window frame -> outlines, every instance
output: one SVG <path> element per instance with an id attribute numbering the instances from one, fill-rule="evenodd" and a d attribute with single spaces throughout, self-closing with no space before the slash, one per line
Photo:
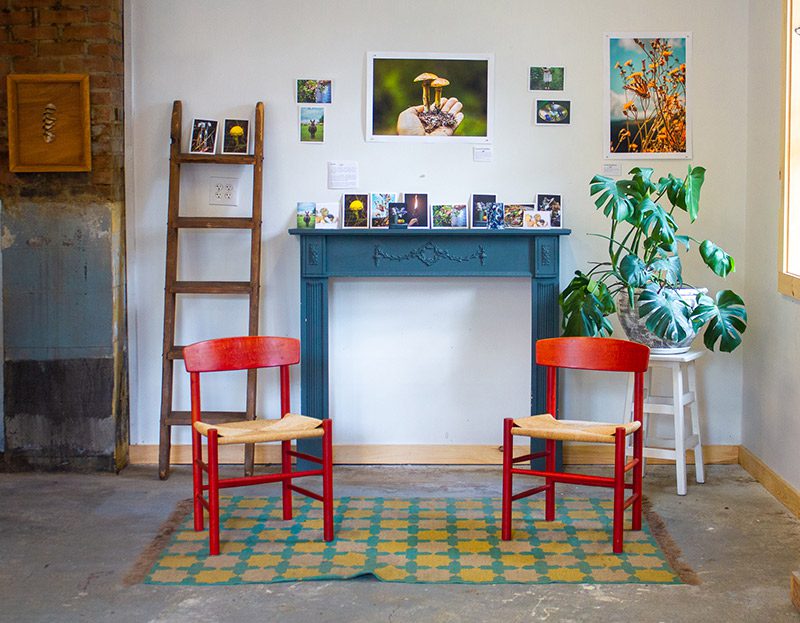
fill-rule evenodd
<path id="1" fill-rule="evenodd" d="M 792 145 L 792 126 L 793 82 L 800 85 L 800 62 L 793 66 L 792 59 L 793 48 L 796 44 L 800 50 L 800 34 L 795 35 L 794 28 L 795 21 L 800 27 L 800 0 L 786 0 L 784 7 L 784 58 L 785 62 L 784 99 L 784 122 L 782 172 L 782 192 L 779 240 L 778 292 L 800 300 L 800 274 L 789 271 L 790 250 L 793 244 L 796 248 L 796 253 L 800 254 L 800 235 L 792 232 L 792 224 L 800 218 L 800 201 L 795 201 L 796 206 L 792 207 L 791 196 L 795 186 L 800 186 L 800 127 L 796 128 L 797 144 L 793 154 Z M 798 109 L 796 118 L 800 119 L 800 95 L 795 103 Z"/>

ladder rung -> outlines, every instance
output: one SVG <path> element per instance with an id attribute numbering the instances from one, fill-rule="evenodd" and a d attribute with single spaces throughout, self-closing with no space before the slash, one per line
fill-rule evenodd
<path id="1" fill-rule="evenodd" d="M 167 360 L 178 360 L 183 359 L 183 346 L 174 346 L 167 351 Z"/>
<path id="2" fill-rule="evenodd" d="M 202 411 L 202 421 L 214 424 L 245 420 L 247 416 L 246 412 L 242 411 L 216 411 L 210 412 Z M 172 411 L 165 422 L 169 425 L 191 425 L 191 411 Z"/>
<path id="3" fill-rule="evenodd" d="M 252 288 L 249 281 L 177 281 L 172 285 L 171 290 L 176 293 L 193 294 L 249 294 Z"/>
<path id="4" fill-rule="evenodd" d="M 181 228 L 196 228 L 201 229 L 205 228 L 234 229 L 251 229 L 255 226 L 253 219 L 249 217 L 177 217 L 175 226 Z"/>
<path id="5" fill-rule="evenodd" d="M 255 155 L 251 154 L 200 154 L 180 153 L 175 157 L 175 161 L 179 163 L 195 163 L 218 164 L 247 164 L 251 165 L 255 163 Z"/>

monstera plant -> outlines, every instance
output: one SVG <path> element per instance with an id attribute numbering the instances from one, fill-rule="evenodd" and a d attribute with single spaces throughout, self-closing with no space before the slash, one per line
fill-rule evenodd
<path id="1" fill-rule="evenodd" d="M 721 351 L 731 352 L 740 344 L 747 324 L 747 315 L 742 298 L 731 290 L 721 290 L 712 298 L 705 289 L 695 289 L 687 295 L 680 253 L 697 248 L 705 265 L 718 276 L 725 277 L 735 269 L 734 259 L 711 240 L 700 241 L 679 231 L 678 218 L 688 219 L 692 224 L 698 216 L 700 192 L 705 176 L 705 168 L 689 166 L 688 173 L 683 179 L 670 175 L 653 181 L 653 168 L 638 168 L 631 169 L 628 179 L 616 180 L 598 175 L 591 179 L 590 193 L 595 199 L 595 204 L 609 220 L 609 235 L 593 234 L 608 241 L 608 261 L 594 263 L 586 273 L 578 271 L 561 294 L 559 300 L 563 315 L 562 327 L 564 335 L 606 336 L 612 333 L 609 315 L 630 309 L 646 331 L 665 344 L 686 344 L 704 327 L 704 343 L 712 352 L 717 342 Z"/>

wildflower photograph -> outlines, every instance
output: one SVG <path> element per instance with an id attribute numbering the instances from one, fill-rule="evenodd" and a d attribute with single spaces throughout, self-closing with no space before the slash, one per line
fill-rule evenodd
<path id="1" fill-rule="evenodd" d="M 371 193 L 370 200 L 370 228 L 388 228 L 389 224 L 389 204 L 398 201 L 398 195 L 394 193 Z"/>
<path id="2" fill-rule="evenodd" d="M 493 57 L 489 55 L 465 55 L 456 57 L 436 54 L 411 54 L 369 53 L 367 67 L 367 139 L 374 141 L 443 141 L 490 142 L 492 111 L 492 83 Z"/>
<path id="3" fill-rule="evenodd" d="M 369 196 L 365 194 L 345 194 L 343 205 L 343 228 L 369 228 Z"/>
<path id="4" fill-rule="evenodd" d="M 642 35 L 622 34 L 608 36 L 608 144 L 607 157 L 630 158 L 691 158 L 689 111 L 687 104 L 687 71 L 690 42 L 689 34 Z"/>
<path id="5" fill-rule="evenodd" d="M 218 121 L 206 119 L 193 119 L 189 153 L 201 154 L 215 154 L 218 127 Z"/>
<path id="6" fill-rule="evenodd" d="M 224 119 L 223 128 L 222 154 L 246 154 L 248 150 L 248 140 L 249 120 Z"/>

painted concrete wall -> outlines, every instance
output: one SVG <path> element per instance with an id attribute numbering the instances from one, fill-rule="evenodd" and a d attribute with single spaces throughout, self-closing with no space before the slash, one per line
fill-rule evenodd
<path id="1" fill-rule="evenodd" d="M 604 243 L 585 234 L 607 228 L 588 197 L 588 181 L 603 165 L 604 33 L 614 31 L 690 31 L 693 35 L 694 164 L 708 167 L 701 217 L 691 233 L 698 238 L 711 237 L 737 258 L 739 268 L 726 285 L 742 293 L 749 268 L 744 260 L 747 133 L 741 130 L 749 108 L 744 92 L 747 61 L 748 3 L 744 0 L 677 0 L 670 3 L 574 0 L 553 4 L 542 0 L 468 1 L 299 1 L 131 0 L 129 33 L 131 89 L 129 107 L 129 304 L 132 366 L 131 443 L 157 444 L 164 275 L 169 120 L 172 99 L 184 100 L 185 132 L 192 116 L 218 118 L 250 115 L 257 99 L 266 103 L 266 139 L 262 332 L 299 336 L 298 243 L 287 235 L 296 201 L 336 201 L 340 194 L 325 189 L 325 162 L 349 158 L 360 162 L 361 191 L 428 192 L 432 201 L 466 201 L 471 192 L 496 192 L 503 201 L 530 201 L 536 192 L 562 192 L 565 223 L 574 232 L 562 247 L 562 283 L 590 260 L 604 257 Z M 331 296 L 331 402 L 338 443 L 499 443 L 502 416 L 526 413 L 530 360 L 527 286 L 523 281 L 345 281 L 334 283 Z M 490 52 L 496 56 L 494 162 L 473 163 L 471 145 L 366 144 L 364 137 L 366 51 Z M 738 444 L 742 436 L 742 352 L 702 358 L 699 372 L 708 444 Z M 241 278 L 249 250 L 237 234 L 207 233 L 205 242 L 196 234 L 183 245 L 184 274 L 215 278 Z M 534 127 L 534 95 L 527 90 L 526 75 L 530 65 L 565 65 L 566 97 L 573 101 L 573 123 L 568 127 Z M 298 144 L 293 87 L 295 78 L 333 78 L 334 102 L 327 112 L 326 142 L 323 146 Z M 179 327 L 179 341 L 244 332 L 244 301 L 220 303 L 197 296 Z M 579 376 L 568 383 L 567 404 L 578 418 L 621 413 L 623 387 Z M 208 175 L 241 175 L 244 197 L 249 190 L 248 172 L 202 168 L 186 174 L 183 187 L 185 214 L 208 214 Z M 687 275 L 716 290 L 724 284 L 694 259 L 687 262 Z M 687 161 L 636 162 L 681 176 Z M 179 375 L 176 407 L 187 405 L 186 380 Z M 233 390 L 238 380 L 219 384 Z"/>
<path id="2" fill-rule="evenodd" d="M 800 331 L 800 301 L 778 294 L 777 282 L 779 218 L 781 207 L 781 185 L 779 173 L 782 166 L 783 44 L 783 3 L 779 0 L 751 2 L 750 15 L 748 93 L 747 231 L 747 288 L 750 305 L 751 324 L 744 356 L 744 409 L 742 443 L 795 488 L 800 490 L 800 419 L 797 406 L 800 402 Z"/>

